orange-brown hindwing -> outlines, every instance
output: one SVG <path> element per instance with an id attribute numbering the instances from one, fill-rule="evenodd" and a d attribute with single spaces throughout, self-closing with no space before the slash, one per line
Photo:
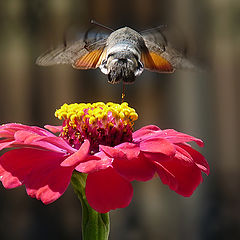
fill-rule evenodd
<path id="1" fill-rule="evenodd" d="M 141 59 L 144 65 L 144 69 L 145 68 L 152 71 L 163 72 L 164 74 L 164 72 L 168 73 L 169 72 L 173 72 L 174 70 L 173 66 L 164 58 L 158 54 L 157 54 L 153 52 L 145 52 L 143 53 L 142 54 Z"/>
<path id="2" fill-rule="evenodd" d="M 91 51 L 81 57 L 77 59 L 73 65 L 73 67 L 80 69 L 84 69 L 97 68 L 101 63 L 104 57 L 105 53 L 104 48 L 100 49 L 99 49 Z"/>

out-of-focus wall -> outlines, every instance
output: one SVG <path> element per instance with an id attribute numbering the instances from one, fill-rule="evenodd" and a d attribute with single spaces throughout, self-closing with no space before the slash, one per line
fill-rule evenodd
<path id="1" fill-rule="evenodd" d="M 40 67 L 35 65 L 35 59 L 45 50 L 62 42 L 65 34 L 72 30 L 88 29 L 90 19 L 94 19 L 114 29 L 127 25 L 137 30 L 142 30 L 164 24 L 178 31 L 180 39 L 184 39 L 189 56 L 197 60 L 206 70 L 202 72 L 177 71 L 173 74 L 160 74 L 144 71 L 134 84 L 126 87 L 126 100 L 139 112 L 139 119 L 135 125 L 136 129 L 147 124 L 155 124 L 163 128 L 173 128 L 204 139 L 206 145 L 201 151 L 209 161 L 211 173 L 198 188 L 191 198 L 184 198 L 169 190 L 158 178 L 146 183 L 134 182 L 134 197 L 129 207 L 111 212 L 111 228 L 110 239 L 119 240 L 168 239 L 175 240 L 240 239 L 240 206 L 239 179 L 240 165 L 238 149 L 239 119 L 239 102 L 237 98 L 239 90 L 240 32 L 240 2 L 236 0 L 205 0 L 201 1 L 187 0 L 178 1 L 142 0 L 122 1 L 100 0 L 50 0 L 46 1 L 36 0 L 7 0 L 0 3 L 0 123 L 19 122 L 32 125 L 60 124 L 54 117 L 55 109 L 67 102 L 121 101 L 122 86 L 107 84 L 107 77 L 98 70 L 79 71 L 68 66 Z M 41 202 L 27 196 L 24 188 L 6 190 L 0 186 L 0 232 L 1 240 L 60 239 L 81 239 L 81 206 L 70 187 L 60 199 L 48 206 L 44 206 Z"/>

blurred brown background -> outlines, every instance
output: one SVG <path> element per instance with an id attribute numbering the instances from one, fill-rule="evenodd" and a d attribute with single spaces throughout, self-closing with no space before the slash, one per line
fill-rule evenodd
<path id="1" fill-rule="evenodd" d="M 155 124 L 163 128 L 171 128 L 188 133 L 203 139 L 206 145 L 201 151 L 209 161 L 211 173 L 198 188 L 191 198 L 184 198 L 169 190 L 158 178 L 146 183 L 134 182 L 134 197 L 129 207 L 111 212 L 111 227 L 110 240 L 140 240 L 147 239 L 181 240 L 240 239 L 240 183 L 239 179 L 240 163 L 238 148 L 239 120 L 239 101 L 237 101 L 239 91 L 240 59 L 240 0 L 206 0 L 198 1 L 190 0 L 172 1 L 154 0 L 124 0 L 118 1 L 108 0 L 0 0 L 0 123 L 19 122 L 32 125 L 60 124 L 54 117 L 55 109 L 64 103 L 104 101 L 120 101 L 122 85 L 111 85 L 107 83 L 107 76 L 102 74 L 99 69 L 86 71 L 75 70 L 68 66 L 60 66 L 44 68 L 35 65 L 35 58 L 50 47 L 62 42 L 64 33 L 71 28 L 88 28 L 90 19 L 94 19 L 114 29 L 127 25 L 137 30 L 142 30 L 166 23 L 171 28 L 180 29 L 187 41 L 188 54 L 199 61 L 208 70 L 202 73 L 196 72 L 178 71 L 171 75 L 153 73 L 145 71 L 132 86 L 126 88 L 126 99 L 137 111 L 140 117 L 135 125 L 136 129 L 148 124 Z M 27 196 L 24 187 L 12 190 L 6 190 L 0 185 L 0 240 L 81 239 L 81 207 L 70 186 L 67 191 L 59 200 L 46 207 L 40 202 Z"/>

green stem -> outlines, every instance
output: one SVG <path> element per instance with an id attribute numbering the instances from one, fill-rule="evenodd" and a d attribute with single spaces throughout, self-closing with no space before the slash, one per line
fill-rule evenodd
<path id="1" fill-rule="evenodd" d="M 91 208 L 87 201 L 85 193 L 85 189 L 87 174 L 81 173 L 74 171 L 71 180 L 72 185 L 76 194 L 81 202 L 82 206 L 82 234 L 83 240 L 106 240 L 108 239 L 110 227 L 109 213 L 100 213 Z"/>

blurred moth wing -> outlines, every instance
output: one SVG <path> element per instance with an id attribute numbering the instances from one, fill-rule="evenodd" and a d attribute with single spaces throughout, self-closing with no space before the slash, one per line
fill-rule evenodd
<path id="1" fill-rule="evenodd" d="M 77 41 L 60 46 L 58 48 L 50 50 L 43 54 L 38 57 L 35 64 L 42 66 L 50 66 L 58 64 L 71 64 L 74 68 L 81 69 L 85 69 L 98 68 L 101 63 L 105 55 L 105 51 L 104 51 L 106 43 L 106 37 L 96 41 L 87 39 L 87 40 L 83 38 Z"/>
<path id="2" fill-rule="evenodd" d="M 79 69 L 88 69 L 95 68 L 99 67 L 102 62 L 106 56 L 106 51 L 105 47 L 106 43 L 105 39 L 104 41 L 101 40 L 87 47 L 87 50 L 86 48 L 84 49 L 88 51 L 86 53 L 80 56 L 79 55 L 77 59 L 72 65 L 73 67 Z"/>
<path id="3" fill-rule="evenodd" d="M 170 62 L 168 61 L 158 53 L 151 51 L 150 52 L 147 48 L 146 51 L 143 52 L 141 56 L 141 59 L 143 63 L 145 69 L 152 71 L 154 71 L 164 73 L 170 73 L 174 71 L 174 69 Z"/>
<path id="4" fill-rule="evenodd" d="M 159 72 L 164 73 L 170 73 L 175 71 L 175 69 L 182 69 L 197 70 L 198 68 L 190 61 L 184 56 L 181 51 L 172 46 L 170 42 L 168 42 L 167 38 L 164 33 L 165 27 L 161 25 L 160 27 L 144 31 L 141 33 L 143 37 L 146 46 L 146 50 L 142 51 L 142 59 L 144 66 L 147 70 Z"/>

